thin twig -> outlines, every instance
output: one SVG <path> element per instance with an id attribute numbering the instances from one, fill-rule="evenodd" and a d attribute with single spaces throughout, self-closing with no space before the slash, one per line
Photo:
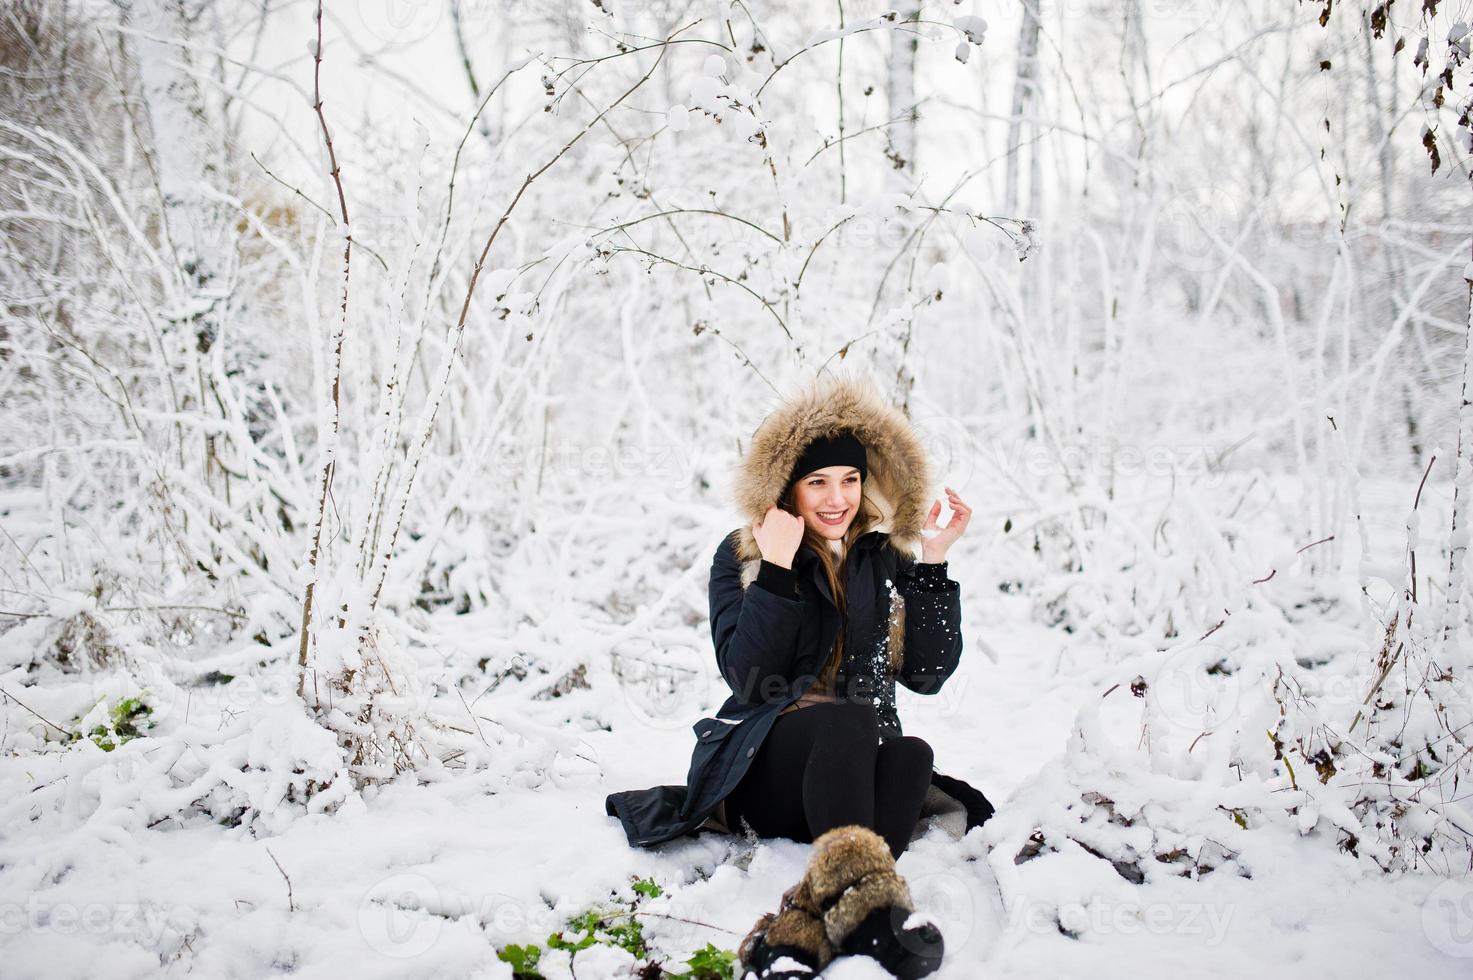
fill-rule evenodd
<path id="1" fill-rule="evenodd" d="M 353 239 L 346 197 L 341 179 L 341 171 L 324 113 L 320 86 L 323 42 L 323 2 L 318 0 L 315 16 L 317 27 L 316 41 L 313 49 L 314 65 L 314 106 L 329 156 L 330 171 L 337 193 L 345 239 L 340 327 L 335 343 L 332 388 L 332 429 L 325 452 L 318 514 L 309 558 L 310 576 L 304 596 L 298 664 L 301 669 L 298 679 L 298 696 L 305 695 L 305 670 L 307 663 L 313 602 L 316 588 L 322 529 L 325 522 L 330 490 L 335 468 L 337 436 L 341 412 L 341 384 L 342 352 L 346 334 Z"/>
<path id="2" fill-rule="evenodd" d="M 268 846 L 262 845 L 268 854 L 286 882 L 288 891 L 289 911 L 293 913 L 295 912 L 293 893 L 291 882 L 289 877 Z"/>
<path id="3" fill-rule="evenodd" d="M 758 301 L 777 322 L 789 340 L 794 339 L 791 331 L 782 317 L 771 303 L 742 281 L 715 270 L 704 264 L 699 267 L 688 265 L 642 248 L 623 246 L 611 246 L 610 251 L 629 252 L 643 255 L 653 260 L 702 275 L 712 275 L 729 284 L 739 287 Z"/>
<path id="4" fill-rule="evenodd" d="M 369 603 L 370 608 L 376 608 L 388 570 L 388 556 L 392 554 L 401 528 L 418 471 L 418 462 L 426 449 L 433 434 L 436 416 L 450 379 L 459 350 L 477 284 L 496 240 L 528 188 L 544 173 L 552 167 L 597 124 L 647 82 L 663 61 L 670 42 L 693 26 L 694 22 L 678 29 L 666 38 L 659 55 L 647 71 L 627 89 L 586 124 L 537 170 L 528 174 L 489 234 L 473 266 L 454 331 L 452 342 L 444 360 L 444 369 L 437 395 L 431 403 L 415 458 L 409 467 L 404 490 L 399 499 L 399 512 L 391 530 L 389 541 L 380 553 L 382 557 Z"/>
<path id="5" fill-rule="evenodd" d="M 20 706 L 44 723 L 59 732 L 70 737 L 74 733 L 59 726 L 45 718 L 3 688 L 0 688 L 0 693 Z"/>

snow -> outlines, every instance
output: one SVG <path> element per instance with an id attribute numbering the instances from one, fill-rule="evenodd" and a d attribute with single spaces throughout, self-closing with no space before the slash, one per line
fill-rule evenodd
<path id="1" fill-rule="evenodd" d="M 294 756 L 309 768 L 328 764 L 331 741 L 290 700 L 243 706 L 235 728 L 199 729 L 200 704 L 186 727 L 179 708 L 161 719 L 162 733 L 132 740 L 111 753 L 83 750 L 6 756 L 0 769 L 7 828 L 0 885 L 6 912 L 8 969 L 17 975 L 136 977 L 180 973 L 251 976 L 289 968 L 299 976 L 510 975 L 492 947 L 539 941 L 571 915 L 640 876 L 652 876 L 667 892 L 647 905 L 646 936 L 665 953 L 685 956 L 709 941 L 730 949 L 803 871 L 809 847 L 777 838 L 756 845 L 709 833 L 646 851 L 630 848 L 601 804 L 606 791 L 680 780 L 690 749 L 689 729 L 648 724 L 629 702 L 607 701 L 598 671 L 594 687 L 541 703 L 499 689 L 479 705 L 521 739 L 545 739 L 558 717 L 603 716 L 612 729 L 578 728 L 554 741 L 558 753 L 580 752 L 592 762 L 519 788 L 515 777 L 531 744 L 474 770 L 420 784 L 406 775 L 327 814 L 271 810 L 279 789 L 250 790 L 250 771 Z M 921 918 L 937 924 L 947 941 L 947 958 L 938 977 L 1068 975 L 1233 977 L 1272 963 L 1336 975 L 1373 975 L 1414 962 L 1419 977 L 1462 977 L 1473 951 L 1461 918 L 1467 883 L 1430 876 L 1383 877 L 1335 848 L 1300 836 L 1316 820 L 1238 828 L 1216 807 L 1252 801 L 1252 785 L 1224 780 L 1222 762 L 1148 776 L 1149 757 L 1134 743 L 1138 712 L 1111 712 L 1136 700 L 1121 688 L 1101 701 L 1101 673 L 1053 669 L 1075 641 L 1035 620 L 1030 599 L 994 589 L 978 553 L 958 545 L 949 557 L 974 634 L 1001 651 L 996 664 L 971 649 L 947 687 L 932 699 L 899 691 L 905 730 L 933 742 L 938 767 L 976 782 L 1000 804 L 996 819 L 957 842 L 934 828 L 898 861 Z M 164 771 L 210 751 L 229 751 L 214 770 L 263 809 L 255 834 L 187 816 L 186 800 L 157 783 Z M 1172 844 L 1213 850 L 1220 867 L 1194 880 L 1147 861 L 1145 882 L 1135 885 L 1076 844 L 1015 865 L 1013 855 L 1036 826 L 1062 845 L 1076 839 L 1107 851 L 1125 841 L 1140 854 Z M 597 945 L 574 956 L 546 954 L 544 976 L 627 976 L 630 954 Z M 1112 797 L 1115 813 L 1144 819 L 1118 837 L 1108 822 L 1078 823 L 1081 784 Z M 33 821 L 54 803 L 36 791 L 60 779 L 68 786 L 64 811 Z M 473 612 L 444 625 L 472 636 L 493 614 Z M 843 962 L 825 975 L 869 977 L 873 964 Z M 720 678 L 705 703 L 677 712 L 684 719 L 715 708 Z M 32 706 L 64 718 L 57 696 Z M 575 655 L 578 637 L 546 636 Z"/>
<path id="2" fill-rule="evenodd" d="M 783 970 L 788 970 L 809 973 L 813 972 L 812 968 L 791 957 L 785 956 L 780 956 L 773 961 L 772 966 L 772 971 Z"/>
<path id="3" fill-rule="evenodd" d="M 1258 75 L 1306 90 L 1294 50 L 1333 49 L 1338 73 L 1362 48 L 1268 16 L 1221 20 L 1222 4 L 1146 11 L 1128 26 L 1065 16 L 1040 49 L 1041 93 L 1008 131 L 1013 58 L 972 58 L 989 25 L 971 14 L 908 28 L 892 13 L 840 23 L 833 7 L 704 4 L 656 70 L 654 7 L 606 2 L 507 12 L 469 3 L 462 52 L 441 4 L 328 6 L 324 99 L 359 242 L 349 271 L 310 91 L 309 6 L 227 5 L 176 45 L 165 6 L 103 29 L 108 59 L 20 66 L 0 80 L 6 248 L 0 250 L 0 550 L 0 972 L 9 977 L 511 977 L 498 949 L 546 942 L 573 917 L 651 877 L 663 891 L 639 905 L 649 948 L 671 967 L 708 944 L 730 951 L 805 869 L 808 845 L 705 834 L 642 851 L 603 809 L 608 792 L 682 782 L 695 734 L 728 694 L 710 653 L 706 576 L 717 539 L 735 525 L 730 467 L 779 386 L 844 361 L 873 370 L 927 432 L 936 481 L 958 487 L 978 517 L 947 558 L 962 589 L 962 665 L 935 696 L 896 691 L 904 729 L 933 745 L 937 767 L 985 790 L 999 814 L 958 841 L 934 825 L 898 861 L 917 908 L 947 939 L 939 977 L 1467 976 L 1473 960 L 1473 887 L 1467 873 L 1471 636 L 1466 572 L 1473 413 L 1460 404 L 1468 280 L 1464 187 L 1426 170 L 1413 126 L 1387 141 L 1396 187 L 1334 162 L 1382 159 L 1355 86 L 1312 80 L 1314 98 L 1275 102 Z M 640 963 L 625 949 L 543 950 L 543 977 L 629 977 Z M 142 57 L 135 120 L 119 118 L 111 60 Z M 89 80 L 102 92 L 15 104 L 19 88 Z M 915 133 L 890 117 L 888 81 L 919 104 Z M 1399 80 L 1378 115 L 1403 119 L 1418 97 Z M 826 977 L 881 977 L 866 957 L 843 957 Z M 901 79 L 892 45 L 914 36 L 919 75 Z M 307 583 L 315 585 L 304 672 L 299 641 Z M 505 70 L 505 87 L 472 127 L 469 113 Z"/>
<path id="4" fill-rule="evenodd" d="M 987 23 L 982 17 L 975 15 L 965 15 L 957 17 L 954 21 L 955 26 L 964 34 L 967 42 L 980 45 L 984 42 Z"/>

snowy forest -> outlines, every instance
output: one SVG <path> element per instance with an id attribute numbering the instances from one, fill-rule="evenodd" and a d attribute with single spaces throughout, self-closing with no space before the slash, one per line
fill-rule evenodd
<path id="1" fill-rule="evenodd" d="M 1473 956 L 1473 594 L 1465 571 L 1473 506 L 1472 6 L 1459 0 L 0 0 L 0 975 L 18 978 L 257 977 L 742 978 L 737 944 L 805 870 L 810 843 L 709 831 L 635 848 L 603 802 L 612 791 L 683 782 L 696 730 L 732 694 L 714 656 L 708 589 L 716 546 L 745 520 L 733 502 L 734 473 L 763 417 L 805 382 L 837 371 L 870 377 L 924 441 L 938 501 L 949 487 L 973 509 L 947 573 L 961 586 L 963 655 L 939 692 L 898 691 L 899 718 L 997 809 L 959 838 L 928 825 L 896 862 L 916 907 L 946 938 L 939 978 L 1469 976 Z M 839 980 L 889 976 L 875 959 L 845 955 L 823 972 Z"/>

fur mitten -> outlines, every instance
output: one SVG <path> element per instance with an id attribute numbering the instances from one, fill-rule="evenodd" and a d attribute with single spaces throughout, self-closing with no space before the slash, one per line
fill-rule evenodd
<path id="1" fill-rule="evenodd" d="M 738 955 L 744 977 L 749 970 L 761 979 L 784 980 L 811 975 L 826 967 L 835 954 L 807 885 L 807 875 L 783 893 L 780 909 L 777 913 L 764 913 L 739 946 Z"/>
<path id="2" fill-rule="evenodd" d="M 833 829 L 816 839 L 806 879 L 820 909 L 826 935 L 838 954 L 860 954 L 872 957 L 896 977 L 911 980 L 932 973 L 940 966 L 944 945 L 940 932 L 927 922 L 906 929 L 905 922 L 915 908 L 907 885 L 897 871 L 888 844 L 877 834 L 863 826 L 853 825 Z"/>
<path id="3" fill-rule="evenodd" d="M 763 915 L 739 946 L 738 956 L 745 976 L 748 970 L 760 978 L 791 978 L 807 976 L 824 969 L 836 955 L 859 954 L 871 956 L 896 977 L 917 978 L 933 972 L 941 963 L 942 935 L 927 923 L 907 930 L 903 924 L 913 909 L 908 887 L 898 874 L 888 844 L 877 833 L 859 825 L 848 825 L 825 832 L 816 840 L 803 878 L 783 894 L 780 911 Z"/>

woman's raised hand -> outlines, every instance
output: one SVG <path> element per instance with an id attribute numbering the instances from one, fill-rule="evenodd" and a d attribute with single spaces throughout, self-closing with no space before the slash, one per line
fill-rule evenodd
<path id="1" fill-rule="evenodd" d="M 946 553 L 966 529 L 972 511 L 949 486 L 945 488 L 948 498 L 948 502 L 953 512 L 948 523 L 944 528 L 939 526 L 937 522 L 941 511 L 941 501 L 937 499 L 928 514 L 924 529 L 938 532 L 933 536 L 923 540 L 921 562 L 926 563 L 939 563 L 945 560 Z"/>
<path id="2" fill-rule="evenodd" d="M 763 517 L 753 523 L 753 536 L 765 560 L 785 568 L 791 568 L 794 556 L 802 542 L 804 530 L 804 519 L 772 505 Z"/>

